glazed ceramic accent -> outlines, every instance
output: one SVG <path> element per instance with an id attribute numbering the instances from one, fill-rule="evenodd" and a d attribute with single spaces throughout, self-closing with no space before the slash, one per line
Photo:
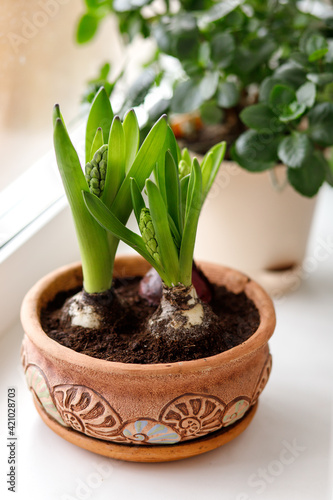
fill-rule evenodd
<path id="1" fill-rule="evenodd" d="M 149 419 L 143 419 L 125 423 L 122 434 L 127 441 L 138 444 L 174 444 L 180 441 L 181 437 L 172 427 L 166 426 L 155 420 Z"/>
<path id="2" fill-rule="evenodd" d="M 48 384 L 47 380 L 41 369 L 34 365 L 28 365 L 28 366 L 25 372 L 26 378 L 27 383 L 29 388 L 33 394 L 37 403 L 41 406 L 48 415 L 62 425 L 66 425 L 61 415 L 58 411 L 53 401 Z"/>
<path id="3" fill-rule="evenodd" d="M 241 397 L 236 400 L 231 402 L 228 406 L 222 420 L 224 426 L 228 426 L 232 424 L 244 416 L 244 415 L 251 405 L 251 401 L 247 399 Z"/>
<path id="4" fill-rule="evenodd" d="M 54 298 L 58 291 L 72 289 L 82 283 L 81 267 L 78 263 L 55 271 L 36 284 L 27 295 L 22 306 L 22 322 L 25 332 L 22 348 L 22 360 L 28 384 L 39 407 L 51 418 L 66 428 L 100 440 L 123 444 L 152 445 L 169 445 L 200 438 L 229 426 L 241 419 L 256 402 L 267 382 L 271 368 L 271 358 L 267 343 L 275 328 L 275 317 L 272 302 L 266 293 L 255 283 L 242 274 L 220 266 L 202 263 L 201 267 L 209 279 L 237 293 L 243 291 L 255 302 L 260 314 L 260 326 L 253 336 L 244 343 L 226 352 L 203 359 L 175 363 L 150 365 L 129 364 L 99 360 L 73 351 L 50 339 L 42 330 L 39 319 L 41 308 Z M 117 257 L 115 267 L 115 274 L 119 277 L 142 275 L 149 269 L 148 264 L 139 257 Z"/>

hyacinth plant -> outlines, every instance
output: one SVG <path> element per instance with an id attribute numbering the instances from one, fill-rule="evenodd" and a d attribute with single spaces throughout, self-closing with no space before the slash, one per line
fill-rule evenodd
<path id="1" fill-rule="evenodd" d="M 120 238 L 104 230 L 90 214 L 84 202 L 82 193 L 94 193 L 122 224 L 126 223 L 133 209 L 131 194 L 131 179 L 135 179 L 136 185 L 143 189 L 145 181 L 150 175 L 159 158 L 168 148 L 168 127 L 164 117 L 157 121 L 139 148 L 139 127 L 134 110 L 128 111 L 122 123 L 118 116 L 114 116 L 110 102 L 103 87 L 96 96 L 92 104 L 87 121 L 85 141 L 85 173 L 83 172 L 78 155 L 69 137 L 58 104 L 54 109 L 54 144 L 57 162 L 74 221 L 82 263 L 83 277 L 83 290 L 66 302 L 63 315 L 63 321 L 75 325 L 88 328 L 98 328 L 106 311 L 109 316 L 111 311 L 119 307 L 119 301 L 112 288 L 112 280 L 114 260 Z"/>
<path id="2" fill-rule="evenodd" d="M 206 335 L 215 328 L 216 318 L 209 306 L 200 300 L 192 283 L 192 275 L 193 255 L 197 228 L 200 211 L 217 173 L 225 152 L 225 143 L 220 143 L 211 148 L 200 165 L 196 157 L 192 160 L 186 149 L 181 155 L 174 139 L 173 146 L 166 153 L 163 160 L 159 161 L 155 169 L 155 182 L 147 178 L 145 184 L 148 206 L 146 206 L 141 187 L 133 177 L 131 181 L 131 192 L 134 211 L 141 235 L 135 233 L 126 227 L 108 207 L 94 194 L 85 191 L 83 196 L 88 209 L 104 229 L 122 240 L 144 257 L 159 274 L 163 282 L 163 293 L 159 307 L 149 321 L 149 330 L 153 337 L 162 338 L 167 342 L 179 337 L 180 332 L 186 330 L 188 335 L 196 337 Z"/>

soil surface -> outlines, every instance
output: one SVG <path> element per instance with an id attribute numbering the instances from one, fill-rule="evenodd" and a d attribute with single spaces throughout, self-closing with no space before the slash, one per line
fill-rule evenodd
<path id="1" fill-rule="evenodd" d="M 254 333 L 259 325 L 259 313 L 252 301 L 244 293 L 236 294 L 227 291 L 224 287 L 213 286 L 213 296 L 210 305 L 215 314 L 220 318 L 220 331 L 215 331 L 205 340 L 198 343 L 186 342 L 186 331 L 179 342 L 173 342 L 167 345 L 161 340 L 152 338 L 146 327 L 147 321 L 156 310 L 156 306 L 149 305 L 147 301 L 139 296 L 138 290 L 141 278 L 129 278 L 114 282 L 116 292 L 121 297 L 123 306 L 119 308 L 117 320 L 111 326 L 107 324 L 98 330 L 91 330 L 80 327 L 59 328 L 62 306 L 68 297 L 79 291 L 78 289 L 65 293 L 59 293 L 56 297 L 41 314 L 42 325 L 48 336 L 59 343 L 76 351 L 90 356 L 106 360 L 130 363 L 165 363 L 190 360 L 208 357 L 222 352 L 242 343 Z"/>

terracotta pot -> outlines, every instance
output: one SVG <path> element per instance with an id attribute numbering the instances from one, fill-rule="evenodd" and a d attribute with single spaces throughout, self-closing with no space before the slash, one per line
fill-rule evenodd
<path id="1" fill-rule="evenodd" d="M 272 293 L 281 293 L 295 285 L 292 275 L 296 268 L 301 265 L 304 258 L 316 201 L 299 195 L 288 183 L 280 190 L 273 188 L 269 172 L 250 173 L 241 168 L 235 162 L 227 161 L 222 164 L 216 180 L 202 210 L 200 217 L 196 243 L 195 257 L 199 259 L 205 258 L 209 261 L 234 267 L 249 275 Z M 286 171 L 284 166 L 278 166 L 275 171 L 279 185 L 285 184 Z"/>
<path id="2" fill-rule="evenodd" d="M 246 342 L 220 354 L 197 360 L 164 364 L 130 364 L 100 360 L 73 351 L 50 339 L 43 330 L 40 323 L 40 310 L 62 290 L 68 290 L 82 284 L 81 265 L 75 264 L 59 269 L 40 280 L 27 294 L 22 304 L 21 319 L 25 333 L 22 349 L 22 360 L 28 384 L 33 394 L 36 406 L 44 421 L 62 437 L 80 446 L 100 454 L 133 461 L 159 461 L 174 460 L 195 455 L 224 444 L 244 430 L 254 415 L 257 400 L 267 381 L 271 368 L 271 358 L 267 342 L 273 333 L 275 325 L 275 315 L 272 302 L 264 290 L 258 285 L 239 272 L 212 264 L 201 263 L 202 268 L 210 280 L 236 293 L 243 291 L 253 300 L 260 313 L 260 324 L 257 330 Z M 115 275 L 119 277 L 143 275 L 150 266 L 140 257 L 117 257 L 115 265 Z"/>

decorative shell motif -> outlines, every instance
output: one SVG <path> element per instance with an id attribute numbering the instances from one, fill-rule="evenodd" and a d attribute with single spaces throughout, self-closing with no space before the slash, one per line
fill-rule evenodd
<path id="1" fill-rule="evenodd" d="M 90 388 L 79 385 L 59 385 L 54 387 L 53 396 L 58 410 L 66 424 L 76 430 L 84 433 L 87 435 L 106 440 L 112 440 L 119 432 L 122 422 L 118 414 L 101 395 Z"/>
<path id="2" fill-rule="evenodd" d="M 38 404 L 44 409 L 46 413 L 63 426 L 67 426 L 58 411 L 53 401 L 47 381 L 46 377 L 42 370 L 36 365 L 31 364 L 28 365 L 25 373 L 27 382 L 29 388 L 33 394 Z"/>
<path id="3" fill-rule="evenodd" d="M 151 419 L 141 419 L 143 420 L 130 421 L 124 424 L 124 427 L 122 431 L 123 435 L 128 441 L 140 444 L 173 444 L 180 441 L 181 437 L 174 429 L 155 420 Z"/>
<path id="4" fill-rule="evenodd" d="M 183 440 L 191 439 L 195 437 L 199 437 L 215 431 L 222 427 L 222 420 L 225 406 L 223 402 L 216 397 L 197 394 L 185 394 L 171 401 L 162 411 L 160 415 L 160 421 L 165 424 L 173 427 L 181 436 Z"/>
<path id="5" fill-rule="evenodd" d="M 250 403 L 249 399 L 245 397 L 241 397 L 236 399 L 229 403 L 225 411 L 223 418 L 223 427 L 229 426 L 235 422 L 243 417 L 245 413 L 250 407 Z"/>
<path id="6" fill-rule="evenodd" d="M 96 438 L 123 443 L 135 443 L 140 445 L 163 444 L 174 444 L 179 442 L 197 438 L 231 425 L 243 417 L 247 410 L 255 403 L 266 384 L 271 370 L 271 356 L 268 357 L 258 379 L 253 398 L 241 396 L 226 404 L 216 396 L 192 393 L 184 394 L 175 398 L 163 407 L 157 421 L 153 418 L 143 416 L 123 422 L 122 419 L 101 394 L 86 386 L 63 384 L 50 388 L 44 372 L 36 365 L 28 364 L 23 350 L 23 363 L 26 367 L 26 377 L 28 385 L 38 403 L 50 417 L 62 425 Z"/>

